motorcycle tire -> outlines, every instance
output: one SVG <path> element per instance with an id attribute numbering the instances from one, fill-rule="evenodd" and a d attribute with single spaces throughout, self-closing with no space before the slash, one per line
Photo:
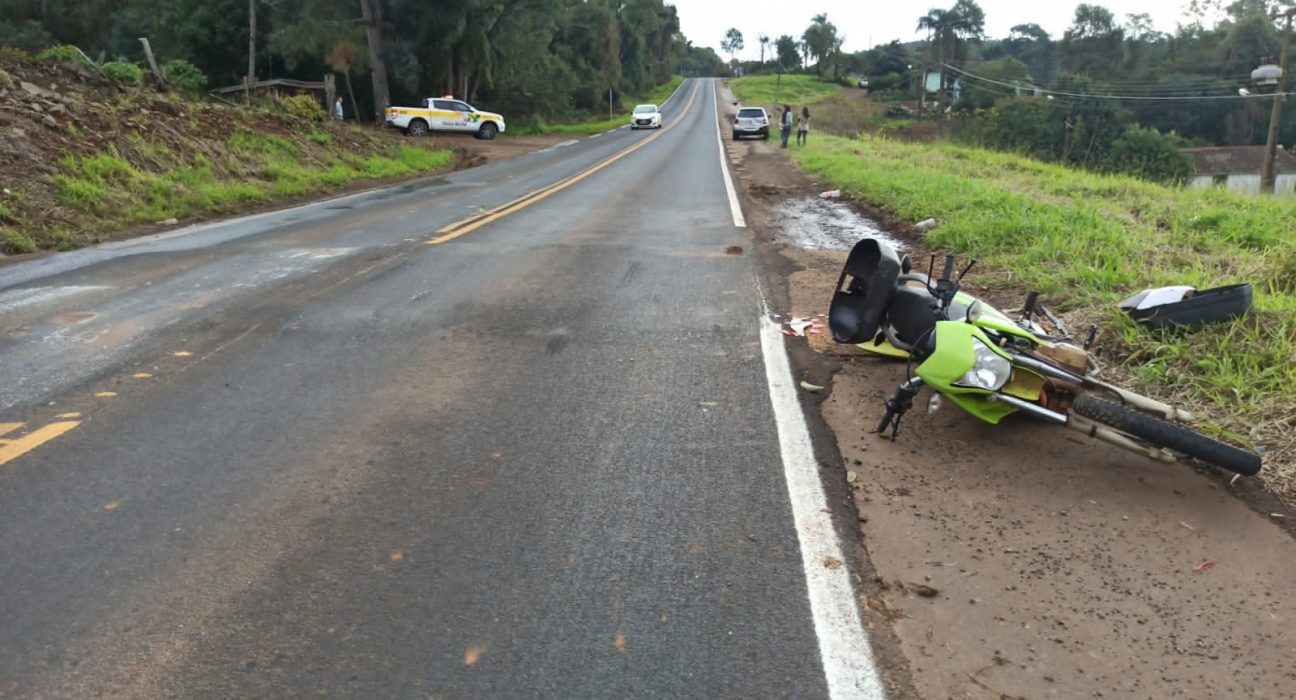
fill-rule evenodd
<path id="1" fill-rule="evenodd" d="M 1072 408 L 1076 413 L 1158 446 L 1167 448 L 1213 465 L 1247 476 L 1255 476 L 1262 468 L 1260 456 L 1204 436 L 1180 426 L 1144 412 L 1088 394 L 1083 394 L 1075 399 Z"/>

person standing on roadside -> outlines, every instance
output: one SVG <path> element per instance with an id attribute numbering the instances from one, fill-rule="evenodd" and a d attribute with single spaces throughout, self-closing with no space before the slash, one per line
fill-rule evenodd
<path id="1" fill-rule="evenodd" d="M 335 102 L 334 111 L 334 118 L 339 121 L 344 119 L 343 102 L 342 97 L 339 96 Z"/>
<path id="2" fill-rule="evenodd" d="M 797 124 L 797 138 L 796 142 L 798 146 L 804 146 L 808 139 L 808 134 L 810 127 L 810 114 L 808 106 L 804 106 Z"/>
<path id="3" fill-rule="evenodd" d="M 784 104 L 780 121 L 781 129 L 781 148 L 786 149 L 790 138 L 793 124 L 793 117 L 790 105 Z"/>

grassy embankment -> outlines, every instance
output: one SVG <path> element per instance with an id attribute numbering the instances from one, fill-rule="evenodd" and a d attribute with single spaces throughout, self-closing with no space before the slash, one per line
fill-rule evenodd
<path id="1" fill-rule="evenodd" d="M 357 180 L 389 179 L 446 167 L 453 161 L 452 153 L 404 145 L 392 146 L 372 155 L 356 155 L 333 147 L 333 137 L 325 131 L 312 132 L 302 139 L 240 130 L 227 138 L 224 152 L 214 158 L 204 154 L 178 154 L 169 146 L 139 140 L 132 150 L 144 167 L 123 156 L 116 148 L 83 157 L 68 155 L 58 160 L 59 173 L 52 178 L 61 201 L 98 224 L 115 227 L 235 211 L 242 207 L 334 189 Z M 63 247 L 64 241 L 54 240 L 56 247 Z"/>
<path id="2" fill-rule="evenodd" d="M 1218 190 L 1181 190 L 1126 177 L 1090 174 L 1011 155 L 943 144 L 915 145 L 869 137 L 854 140 L 821 136 L 793 155 L 802 168 L 855 197 L 913 222 L 935 216 L 943 223 L 927 236 L 928 248 L 954 251 L 980 259 L 984 267 L 972 282 L 1004 288 L 1041 290 L 1062 308 L 1104 324 L 1103 345 L 1117 374 L 1146 392 L 1200 410 L 1206 430 L 1243 443 L 1267 448 L 1265 480 L 1278 493 L 1296 493 L 1296 340 L 1296 199 L 1250 198 Z M 1202 288 L 1243 281 L 1252 282 L 1256 295 L 1252 312 L 1241 320 L 1188 333 L 1149 332 L 1128 321 L 1113 306 L 1126 295 L 1149 286 L 1188 284 Z"/>
<path id="3" fill-rule="evenodd" d="M 798 111 L 801 106 L 811 105 L 836 96 L 843 89 L 840 84 L 822 80 L 812 75 L 791 74 L 782 76 L 772 75 L 745 76 L 727 81 L 737 99 L 746 104 L 770 107 L 779 104 L 788 104 Z"/>
<path id="4" fill-rule="evenodd" d="M 684 81 L 684 77 L 676 75 L 667 82 L 655 88 L 643 97 L 622 97 L 621 102 L 622 108 L 618 110 L 613 118 L 561 124 L 547 124 L 542 121 L 522 126 L 515 130 L 511 129 L 507 133 L 511 135 L 533 135 L 556 134 L 585 135 L 605 132 L 622 126 L 628 123 L 628 116 L 635 105 L 647 103 L 661 105 Z"/>

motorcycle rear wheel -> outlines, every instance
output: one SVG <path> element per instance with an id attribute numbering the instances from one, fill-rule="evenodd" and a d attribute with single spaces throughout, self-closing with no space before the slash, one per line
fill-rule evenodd
<path id="1" fill-rule="evenodd" d="M 1083 394 L 1075 399 L 1072 408 L 1076 413 L 1121 431 L 1157 446 L 1164 447 L 1216 466 L 1248 476 L 1253 476 L 1261 470 L 1261 458 L 1257 455 L 1199 434 L 1183 427 L 1138 410 L 1088 394 Z"/>

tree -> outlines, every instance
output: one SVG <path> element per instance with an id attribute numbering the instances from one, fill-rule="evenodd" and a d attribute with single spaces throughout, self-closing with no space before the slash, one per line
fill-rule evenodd
<path id="1" fill-rule="evenodd" d="M 918 19 L 917 30 L 928 30 L 932 37 L 933 58 L 938 62 L 950 60 L 961 60 L 963 56 L 962 46 L 967 40 L 978 39 L 984 36 L 984 11 L 972 0 L 959 0 L 948 11 L 935 8 L 930 9 L 927 14 Z"/>
<path id="2" fill-rule="evenodd" d="M 1121 50 L 1124 38 L 1124 30 L 1116 24 L 1114 13 L 1101 6 L 1081 3 L 1076 8 L 1072 24 L 1065 33 L 1059 48 L 1061 66 L 1070 72 L 1093 77 L 1109 74 L 1117 68 L 1122 54 Z"/>
<path id="3" fill-rule="evenodd" d="M 1037 24 L 1030 23 L 1013 26 L 1008 37 L 1000 44 L 1005 55 L 1019 60 L 1026 65 L 1033 80 L 1044 86 L 1052 83 L 1056 74 L 1056 46 L 1048 33 Z"/>
<path id="4" fill-rule="evenodd" d="M 375 120 L 380 121 L 386 108 L 391 105 L 383 43 L 383 15 L 382 0 L 360 0 L 361 12 L 368 40 Z"/>
<path id="5" fill-rule="evenodd" d="M 840 48 L 842 41 L 837 34 L 837 29 L 834 24 L 828 21 L 826 14 L 820 14 L 813 17 L 810 25 L 804 32 L 802 36 L 807 58 L 813 58 L 816 62 L 816 74 L 821 73 L 825 63 L 832 58 Z"/>
<path id="6" fill-rule="evenodd" d="M 763 67 L 765 60 L 765 53 L 771 41 L 770 37 L 766 34 L 762 33 L 758 35 L 758 41 L 760 48 L 760 62 Z"/>
<path id="7" fill-rule="evenodd" d="M 735 54 L 744 48 L 744 39 L 742 33 L 736 28 L 729 28 L 726 32 L 724 37 L 721 42 L 721 48 L 730 55 L 731 60 L 734 60 Z"/>
<path id="8" fill-rule="evenodd" d="M 785 34 L 778 37 L 775 41 L 775 46 L 778 64 L 785 70 L 790 70 L 800 65 L 801 59 L 797 46 L 796 40 L 791 36 Z"/>

